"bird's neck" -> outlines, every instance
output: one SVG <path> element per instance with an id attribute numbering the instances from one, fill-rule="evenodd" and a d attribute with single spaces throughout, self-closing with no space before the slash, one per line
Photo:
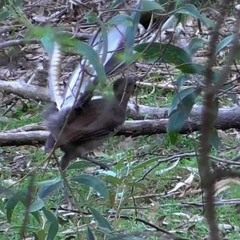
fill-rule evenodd
<path id="1" fill-rule="evenodd" d="M 122 93 L 117 93 L 115 96 L 116 100 L 121 107 L 125 109 L 127 108 L 127 105 L 130 98 L 131 94 L 130 92 L 126 90 L 127 91 L 120 92 Z"/>

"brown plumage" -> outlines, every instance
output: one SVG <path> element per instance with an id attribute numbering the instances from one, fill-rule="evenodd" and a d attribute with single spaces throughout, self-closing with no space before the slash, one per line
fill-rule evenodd
<path id="1" fill-rule="evenodd" d="M 87 153 L 101 145 L 104 142 L 111 136 L 115 134 L 118 128 L 124 123 L 126 116 L 126 110 L 129 99 L 135 88 L 135 84 L 136 80 L 132 78 L 128 78 L 124 79 L 119 79 L 115 81 L 113 86 L 114 98 L 103 98 L 91 100 L 83 105 L 81 109 L 76 109 L 72 111 L 64 128 L 63 127 L 65 121 L 68 114 L 69 110 L 61 111 L 58 112 L 55 108 L 51 108 L 46 115 L 46 125 L 51 133 L 45 145 L 47 151 L 51 150 L 56 140 L 57 140 L 56 148 L 60 147 L 64 154 L 61 161 L 61 167 L 64 171 L 71 161 L 77 157 L 81 157 L 89 160 L 86 156 Z M 101 166 L 101 163 L 97 164 Z"/>

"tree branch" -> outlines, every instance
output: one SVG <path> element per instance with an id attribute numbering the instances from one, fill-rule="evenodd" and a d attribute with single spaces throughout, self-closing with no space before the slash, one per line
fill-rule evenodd
<path id="1" fill-rule="evenodd" d="M 38 100 L 36 101 L 50 102 L 49 92 L 47 88 L 33 85 L 29 84 L 24 81 L 6 81 L 0 80 L 0 89 L 9 93 L 12 93 L 24 98 Z"/>

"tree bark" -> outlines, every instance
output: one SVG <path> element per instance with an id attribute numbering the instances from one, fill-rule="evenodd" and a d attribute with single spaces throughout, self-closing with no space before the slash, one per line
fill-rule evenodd
<path id="1" fill-rule="evenodd" d="M 141 135 L 148 135 L 166 133 L 168 121 L 168 109 L 164 108 L 150 107 L 141 105 L 137 105 L 130 103 L 132 104 L 128 104 L 128 117 L 137 121 L 126 121 L 117 134 L 118 135 L 132 136 L 133 137 Z M 49 133 L 41 127 L 35 127 L 35 129 L 25 129 L 23 128 L 5 132 L 0 133 L 0 146 L 23 145 L 30 145 L 43 144 L 45 141 Z M 0 89 L 4 91 L 18 95 L 25 98 L 28 98 L 45 102 L 50 102 L 49 92 L 47 88 L 32 85 L 22 81 L 4 81 L 0 80 Z M 230 108 L 219 108 L 218 117 L 214 125 L 216 129 L 226 130 L 232 128 L 240 129 L 240 107 L 234 107 Z M 200 130 L 201 123 L 200 119 L 202 108 L 199 106 L 195 106 L 189 116 L 189 117 L 180 133 L 189 133 Z"/>
<path id="2" fill-rule="evenodd" d="M 130 121 L 126 121 L 124 125 L 120 129 L 116 135 L 120 135 L 136 137 L 142 135 L 150 135 L 157 134 L 166 133 L 168 121 L 169 121 L 166 114 L 167 113 L 167 109 L 150 108 L 145 106 L 140 106 L 139 108 L 138 117 L 141 118 L 148 113 L 148 117 L 151 116 L 156 118 L 158 116 L 165 117 L 161 119 L 151 119 Z M 32 131 L 30 127 L 25 126 L 25 127 L 14 130 L 9 131 L 0 133 L 0 146 L 8 146 L 33 145 L 44 144 L 45 141 L 49 133 L 47 130 L 43 131 L 43 126 L 32 126 Z M 233 108 L 223 108 L 219 109 L 219 113 L 216 121 L 214 125 L 214 128 L 224 130 L 232 128 L 240 129 L 240 107 L 235 107 Z M 201 111 L 201 107 L 194 108 L 180 133 L 185 134 L 200 130 L 201 124 L 200 117 Z M 138 113 L 133 111 L 132 116 Z M 39 128 L 39 130 L 35 130 Z"/>
<path id="3" fill-rule="evenodd" d="M 4 92 L 12 93 L 24 98 L 31 99 L 39 101 L 48 102 L 50 102 L 49 92 L 47 88 L 33 85 L 31 84 L 29 84 L 24 81 L 6 81 L 0 80 L 0 87 L 1 91 L 6 91 Z"/>

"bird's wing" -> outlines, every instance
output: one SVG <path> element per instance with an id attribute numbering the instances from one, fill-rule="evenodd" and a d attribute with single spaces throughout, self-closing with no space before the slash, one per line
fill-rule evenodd
<path id="1" fill-rule="evenodd" d="M 125 113 L 115 102 L 111 102 L 107 99 L 96 99 L 87 104 L 85 109 L 81 110 L 80 114 L 74 116 L 72 120 L 66 127 L 63 132 L 61 137 L 62 141 L 61 144 L 64 144 L 78 140 L 77 141 L 79 142 L 106 137 L 110 134 L 114 134 L 115 130 L 118 126 L 124 122 L 125 118 Z M 110 117 L 109 114 L 113 114 Z M 117 114 L 114 113 L 117 112 Z"/>

